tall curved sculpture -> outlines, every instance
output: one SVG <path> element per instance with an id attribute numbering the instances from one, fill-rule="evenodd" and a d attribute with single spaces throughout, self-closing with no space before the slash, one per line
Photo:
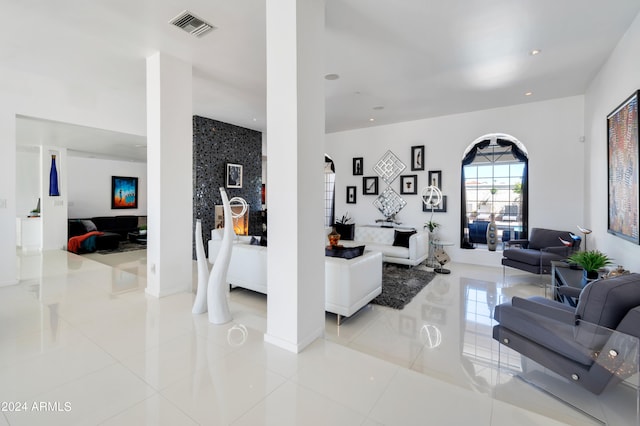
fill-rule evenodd
<path id="1" fill-rule="evenodd" d="M 207 312 L 207 289 L 210 273 L 204 247 L 202 232 L 202 224 L 200 218 L 196 222 L 195 231 L 196 255 L 197 265 L 198 283 L 195 301 L 192 310 L 192 314 L 201 314 Z"/>
<path id="2" fill-rule="evenodd" d="M 209 322 L 215 324 L 223 324 L 229 322 L 232 318 L 229 310 L 227 296 L 228 287 L 226 278 L 231 257 L 234 237 L 233 218 L 230 203 L 225 189 L 221 187 L 220 190 L 223 203 L 224 219 L 224 232 L 221 247 L 210 274 L 207 289 L 207 298 Z"/>

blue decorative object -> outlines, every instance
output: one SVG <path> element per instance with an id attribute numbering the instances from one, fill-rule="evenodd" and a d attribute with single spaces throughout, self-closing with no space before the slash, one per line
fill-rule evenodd
<path id="1" fill-rule="evenodd" d="M 50 175 L 50 183 L 49 196 L 59 196 L 58 176 L 56 164 L 56 155 L 52 155 Z"/>

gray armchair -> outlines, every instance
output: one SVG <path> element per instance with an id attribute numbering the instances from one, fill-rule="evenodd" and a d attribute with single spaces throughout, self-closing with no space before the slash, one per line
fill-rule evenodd
<path id="1" fill-rule="evenodd" d="M 640 332 L 640 275 L 636 273 L 603 280 L 598 280 L 589 284 L 582 290 L 576 309 L 564 304 L 540 297 L 525 299 L 514 297 L 511 302 L 498 305 L 495 309 L 493 318 L 500 323 L 493 328 L 494 339 L 595 394 L 600 394 L 607 386 L 625 379 L 638 371 L 638 340 Z"/>
<path id="2" fill-rule="evenodd" d="M 528 240 L 519 239 L 508 241 L 509 248 L 503 251 L 502 265 L 522 270 L 536 274 L 550 274 L 551 268 L 551 261 L 564 259 L 570 255 L 572 251 L 580 249 L 581 238 L 567 231 L 562 231 L 539 228 L 532 228 Z M 566 241 L 572 244 L 569 246 L 564 245 L 562 241 Z"/>

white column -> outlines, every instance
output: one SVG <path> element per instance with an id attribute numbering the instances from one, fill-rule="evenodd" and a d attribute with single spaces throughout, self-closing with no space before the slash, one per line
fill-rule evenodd
<path id="1" fill-rule="evenodd" d="M 16 233 L 16 119 L 15 114 L 7 111 L 0 106 L 0 147 L 2 151 L 2 165 L 0 169 L 0 236 L 0 286 L 12 285 L 17 283 Z"/>
<path id="2" fill-rule="evenodd" d="M 147 188 L 148 198 L 147 293 L 159 297 L 183 291 L 191 291 L 192 283 L 192 99 L 192 70 L 190 64 L 159 52 L 147 58 Z"/>
<path id="3" fill-rule="evenodd" d="M 310 0 L 267 0 L 267 130 L 268 138 L 267 151 L 268 165 L 267 176 L 269 200 L 268 229 L 269 240 L 268 261 L 268 319 L 265 340 L 291 351 L 298 352 L 324 333 L 324 247 L 323 200 L 324 134 L 324 48 L 322 40 L 324 32 L 324 1 Z"/>

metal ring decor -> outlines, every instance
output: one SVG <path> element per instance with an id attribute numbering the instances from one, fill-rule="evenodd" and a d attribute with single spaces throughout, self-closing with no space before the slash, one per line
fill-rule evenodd
<path id="1" fill-rule="evenodd" d="M 422 191 L 422 200 L 425 205 L 429 208 L 433 209 L 441 203 L 443 196 L 441 190 L 437 186 L 431 185 L 432 186 L 425 187 Z"/>
<path id="2" fill-rule="evenodd" d="M 231 206 L 236 206 L 240 205 L 242 206 L 242 210 L 238 213 L 234 213 L 232 208 L 232 217 L 236 219 L 242 217 L 246 212 L 248 208 L 248 206 L 247 201 L 240 197 L 234 197 L 229 200 L 230 207 Z"/>

